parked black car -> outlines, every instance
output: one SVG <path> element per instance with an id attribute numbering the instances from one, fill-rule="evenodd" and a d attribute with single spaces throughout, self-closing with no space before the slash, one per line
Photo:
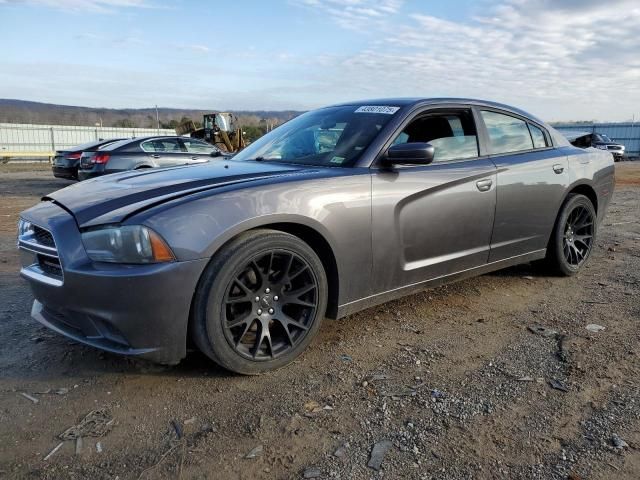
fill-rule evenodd
<path id="1" fill-rule="evenodd" d="M 112 173 L 145 168 L 165 167 L 208 162 L 212 156 L 221 156 L 222 152 L 217 147 L 196 139 L 173 136 L 151 136 L 125 140 L 111 144 L 94 152 L 87 152 L 81 155 L 78 177 L 81 180 Z"/>
<path id="2" fill-rule="evenodd" d="M 56 150 L 52 167 L 53 175 L 58 178 L 71 179 L 78 179 L 78 169 L 82 152 L 93 153 L 101 148 L 124 139 L 118 138 L 113 139 L 101 139 L 97 141 L 90 142 L 76 146 L 66 150 Z"/>
<path id="3" fill-rule="evenodd" d="M 624 160 L 625 156 L 625 146 L 610 139 L 607 135 L 594 132 L 569 132 L 566 136 L 573 145 L 580 148 L 587 148 L 592 147 L 607 151 L 612 154 L 616 162 Z"/>

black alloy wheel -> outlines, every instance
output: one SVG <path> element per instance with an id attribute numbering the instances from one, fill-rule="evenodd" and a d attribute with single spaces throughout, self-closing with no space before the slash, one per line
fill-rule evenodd
<path id="1" fill-rule="evenodd" d="M 246 358 L 259 361 L 274 359 L 293 349 L 305 336 L 318 307 L 317 280 L 308 262 L 293 252 L 280 249 L 272 249 L 256 256 L 239 269 L 230 283 L 225 296 L 224 331 L 226 339 L 238 354 Z"/>
<path id="2" fill-rule="evenodd" d="M 245 232 L 228 243 L 214 256 L 202 275 L 195 294 L 189 333 L 199 349 L 216 362 L 229 370 L 243 374 L 258 374 L 284 366 L 298 357 L 311 341 L 319 329 L 327 307 L 328 293 L 326 274 L 321 261 L 312 248 L 298 237 L 282 232 L 264 229 Z"/>
<path id="3" fill-rule="evenodd" d="M 550 239 L 547 248 L 547 253 L 543 264 L 553 272 L 565 276 L 575 275 L 583 266 L 592 252 L 597 232 L 597 215 L 593 204 L 589 198 L 580 194 L 570 194 L 565 201 L 560 210 Z"/>
<path id="4" fill-rule="evenodd" d="M 594 219 L 591 211 L 583 205 L 577 205 L 569 214 L 565 223 L 563 242 L 563 251 L 567 263 L 578 268 L 585 261 L 592 247 L 594 235 Z"/>

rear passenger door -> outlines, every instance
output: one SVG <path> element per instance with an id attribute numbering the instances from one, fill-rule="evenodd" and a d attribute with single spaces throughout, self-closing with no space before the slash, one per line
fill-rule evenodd
<path id="1" fill-rule="evenodd" d="M 189 156 L 177 137 L 168 137 L 166 138 L 159 138 L 146 141 L 141 144 L 141 148 L 148 153 L 149 158 L 155 167 L 167 167 L 185 164 L 189 162 Z"/>
<path id="2" fill-rule="evenodd" d="M 559 154 L 552 144 L 552 139 L 544 127 L 514 113 L 484 107 L 479 109 L 479 115 L 482 120 L 490 156 L 497 168 L 497 202 L 489 262 L 493 262 L 533 252 L 546 248 L 567 184 L 567 157 Z"/>
<path id="3" fill-rule="evenodd" d="M 180 138 L 183 147 L 188 154 L 188 163 L 201 163 L 208 162 L 212 158 L 211 155 L 214 151 L 218 151 L 217 147 L 196 139 L 186 138 Z"/>

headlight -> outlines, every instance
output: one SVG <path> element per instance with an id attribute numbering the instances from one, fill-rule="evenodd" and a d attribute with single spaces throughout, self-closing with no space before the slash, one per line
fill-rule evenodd
<path id="1" fill-rule="evenodd" d="M 18 222 L 18 237 L 28 236 L 33 234 L 33 226 L 31 222 L 24 220 L 21 217 Z"/>
<path id="2" fill-rule="evenodd" d="M 89 257 L 95 261 L 117 263 L 142 264 L 174 261 L 175 257 L 169 247 L 159 235 L 147 227 L 135 226 L 109 227 L 86 231 L 82 235 L 82 241 Z"/>

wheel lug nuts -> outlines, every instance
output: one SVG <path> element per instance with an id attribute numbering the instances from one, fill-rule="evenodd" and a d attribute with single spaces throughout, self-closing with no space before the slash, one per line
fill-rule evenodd
<path id="1" fill-rule="evenodd" d="M 260 297 L 255 297 L 255 302 L 259 302 L 260 301 Z"/>
<path id="2" fill-rule="evenodd" d="M 279 297 L 276 295 L 273 297 L 274 301 L 278 301 Z"/>
<path id="3" fill-rule="evenodd" d="M 270 314 L 273 314 L 274 313 L 274 309 L 272 308 L 268 310 L 269 315 Z"/>
<path id="4" fill-rule="evenodd" d="M 261 315 L 263 313 L 262 310 L 263 309 L 258 309 L 257 312 L 258 315 Z"/>
<path id="5" fill-rule="evenodd" d="M 270 293 L 270 288 L 266 288 L 265 291 L 265 293 L 268 293 L 266 294 Z"/>

